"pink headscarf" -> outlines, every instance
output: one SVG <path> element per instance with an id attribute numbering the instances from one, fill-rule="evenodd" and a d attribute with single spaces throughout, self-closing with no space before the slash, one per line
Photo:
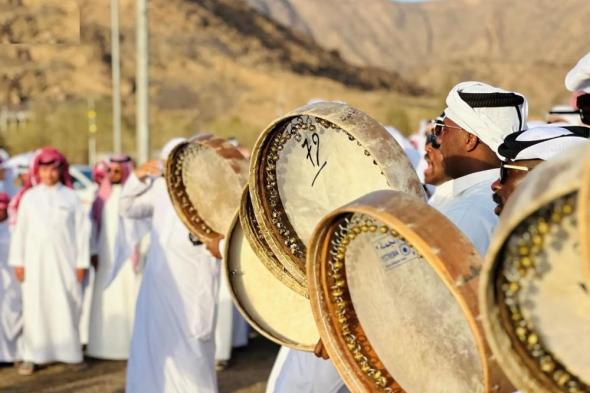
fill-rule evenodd
<path id="1" fill-rule="evenodd" d="M 126 155 L 112 155 L 108 161 L 104 161 L 106 165 L 105 175 L 99 184 L 98 192 L 92 206 L 91 215 L 96 224 L 99 231 L 101 226 L 102 213 L 104 206 L 112 191 L 112 185 L 109 176 L 105 176 L 110 170 L 116 167 L 120 168 L 122 172 L 121 184 L 124 184 L 133 170 L 134 166 L 132 159 Z"/>
<path id="2" fill-rule="evenodd" d="M 124 184 L 135 167 L 131 157 L 124 155 L 112 155 L 108 161 L 102 161 L 105 165 L 104 175 L 99 184 L 98 192 L 92 206 L 91 213 L 92 218 L 96 224 L 97 235 L 100 231 L 102 222 L 102 214 L 104 206 L 110 195 L 112 190 L 112 184 L 108 175 L 107 177 L 108 172 L 116 167 L 120 168 L 122 172 L 122 175 L 120 184 Z M 139 248 L 137 244 L 134 248 L 130 258 L 134 270 L 136 273 L 139 260 Z M 96 169 L 98 165 L 94 167 Z"/>
<path id="3" fill-rule="evenodd" d="M 4 192 L 0 192 L 0 209 L 7 209 L 9 205 L 10 199 L 10 197 L 8 193 Z"/>
<path id="4" fill-rule="evenodd" d="M 67 187 L 73 188 L 73 181 L 69 173 L 69 163 L 63 154 L 53 147 L 45 147 L 37 150 L 29 167 L 29 178 L 12 200 L 9 205 L 9 212 L 11 219 L 11 225 L 14 225 L 16 221 L 16 214 L 21 200 L 24 194 L 32 187 L 40 184 L 39 167 L 41 163 L 55 165 L 60 169 L 60 182 Z"/>
<path id="5" fill-rule="evenodd" d="M 93 181 L 100 186 L 100 185 L 105 177 L 107 175 L 108 171 L 109 164 L 107 160 L 102 160 L 94 165 L 91 176 Z"/>

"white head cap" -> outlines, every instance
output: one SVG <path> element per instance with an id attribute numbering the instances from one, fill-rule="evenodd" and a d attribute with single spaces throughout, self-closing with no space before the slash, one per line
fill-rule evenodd
<path id="1" fill-rule="evenodd" d="M 169 155 L 175 147 L 184 142 L 188 140 L 186 138 L 178 137 L 177 137 L 170 140 L 165 144 L 160 153 L 160 158 L 161 160 L 165 160 L 167 159 Z"/>
<path id="2" fill-rule="evenodd" d="M 514 161 L 525 160 L 547 160 L 571 148 L 583 145 L 590 145 L 590 141 L 584 136 L 575 133 L 563 127 L 551 126 L 542 126 L 515 133 L 508 136 L 498 149 L 499 154 Z"/>
<path id="3" fill-rule="evenodd" d="M 565 85 L 568 90 L 572 91 L 581 91 L 586 93 L 590 93 L 590 52 L 578 61 L 578 63 L 567 73 L 565 80 Z"/>
<path id="4" fill-rule="evenodd" d="M 526 98 L 519 93 L 506 91 L 481 82 L 470 81 L 457 84 L 449 93 L 446 100 L 447 107 L 444 112 L 446 116 L 468 132 L 475 135 L 495 152 L 505 136 L 513 132 L 525 130 L 527 128 L 528 106 Z"/>

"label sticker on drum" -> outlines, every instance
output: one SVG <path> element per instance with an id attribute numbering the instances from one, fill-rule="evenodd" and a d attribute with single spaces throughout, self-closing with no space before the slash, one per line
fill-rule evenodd
<path id="1" fill-rule="evenodd" d="M 406 241 L 400 238 L 396 238 L 389 234 L 383 234 L 372 240 L 373 246 L 382 263 L 382 264 L 386 271 L 397 267 L 405 263 L 419 259 L 419 256 L 415 249 L 409 245 Z"/>

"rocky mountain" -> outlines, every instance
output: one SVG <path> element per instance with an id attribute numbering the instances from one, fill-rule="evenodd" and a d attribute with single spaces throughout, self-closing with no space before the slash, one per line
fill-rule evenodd
<path id="1" fill-rule="evenodd" d="M 336 50 L 347 60 L 355 64 L 376 66 L 396 71 L 442 93 L 451 85 L 460 80 L 479 78 L 527 93 L 533 102 L 533 111 L 538 114 L 551 104 L 566 99 L 563 84 L 565 73 L 581 56 L 590 50 L 586 37 L 590 37 L 590 2 L 583 0 L 556 1 L 552 0 L 519 1 L 507 0 L 439 0 L 411 3 L 404 3 L 387 0 L 358 1 L 354 0 L 247 0 L 255 7 L 273 19 L 312 38 L 325 47 Z"/>

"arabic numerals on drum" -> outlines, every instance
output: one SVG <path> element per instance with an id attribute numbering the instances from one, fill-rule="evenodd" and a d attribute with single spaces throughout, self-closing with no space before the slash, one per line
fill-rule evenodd
<path id="1" fill-rule="evenodd" d="M 328 161 L 324 159 L 323 164 L 320 159 L 320 135 L 316 132 L 312 132 L 309 140 L 307 135 L 301 146 L 302 148 L 306 149 L 306 158 L 308 162 L 310 162 L 313 167 L 318 169 L 317 170 L 311 184 L 312 188 L 313 187 L 319 175 L 326 166 Z"/>

